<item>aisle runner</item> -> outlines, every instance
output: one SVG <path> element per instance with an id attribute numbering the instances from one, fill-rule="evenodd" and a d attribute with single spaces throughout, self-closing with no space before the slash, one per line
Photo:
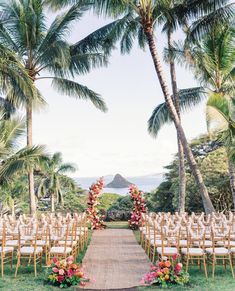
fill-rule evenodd
<path id="1" fill-rule="evenodd" d="M 91 282 L 87 284 L 86 289 L 96 289 L 100 290 L 109 289 L 121 289 L 134 287 L 140 285 L 140 281 L 144 275 L 149 269 L 150 263 L 144 251 L 137 243 L 133 233 L 131 230 L 121 229 L 106 229 L 108 230 L 97 231 L 93 232 L 91 243 L 83 261 L 84 268 L 86 273 L 91 280 Z"/>

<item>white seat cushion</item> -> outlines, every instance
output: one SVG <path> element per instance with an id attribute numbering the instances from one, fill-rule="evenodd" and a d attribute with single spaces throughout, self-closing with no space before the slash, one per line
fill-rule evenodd
<path id="1" fill-rule="evenodd" d="M 179 246 L 182 247 L 187 247 L 187 242 L 188 244 L 187 240 L 179 240 Z"/>
<path id="2" fill-rule="evenodd" d="M 49 245 L 49 241 L 41 240 L 37 240 L 36 245 L 39 246 L 44 246 Z"/>
<path id="3" fill-rule="evenodd" d="M 50 253 L 55 254 L 60 254 L 67 253 L 65 254 L 72 252 L 72 248 L 70 247 L 66 247 L 66 252 L 65 249 L 62 245 L 62 247 L 52 247 L 50 251 Z"/>
<path id="4" fill-rule="evenodd" d="M 33 236 L 24 236 L 20 237 L 23 239 L 21 240 L 28 241 L 35 239 L 35 236 L 31 235 Z"/>
<path id="5" fill-rule="evenodd" d="M 155 242 L 155 246 L 161 246 L 162 244 L 162 240 L 157 239 L 156 238 L 154 243 L 154 239 L 150 239 L 152 240 L 150 241 L 153 246 Z M 163 244 L 166 245 L 167 245 L 167 241 L 163 241 Z"/>
<path id="6" fill-rule="evenodd" d="M 204 242 L 204 246 L 207 247 L 212 247 L 212 241 L 209 240 L 205 240 Z M 193 243 L 196 247 L 197 246 L 201 245 L 202 246 L 203 245 L 203 241 L 199 242 L 200 241 L 196 241 Z"/>
<path id="7" fill-rule="evenodd" d="M 11 252 L 15 250 L 14 249 L 13 247 L 3 247 L 3 249 L 1 245 L 0 247 L 0 252 L 5 253 Z"/>
<path id="8" fill-rule="evenodd" d="M 213 248 L 206 248 L 206 252 L 209 254 L 211 254 L 215 253 L 217 255 L 225 255 L 229 254 L 229 253 L 228 249 L 221 247 L 217 248 L 216 246 L 214 249 L 214 253 L 213 250 Z"/>
<path id="9" fill-rule="evenodd" d="M 230 249 L 231 254 L 232 253 L 235 253 L 235 247 L 234 247 Z"/>
<path id="10" fill-rule="evenodd" d="M 185 248 L 182 248 L 181 250 L 182 254 L 186 255 L 190 255 L 194 256 L 192 255 L 198 256 L 202 256 L 204 253 L 203 249 L 199 248 L 187 248 L 189 249 Z"/>
<path id="11" fill-rule="evenodd" d="M 77 241 L 69 241 L 69 239 L 66 243 L 67 246 L 72 246 L 70 245 L 75 246 L 77 245 Z M 59 241 L 58 244 L 61 245 L 65 245 L 65 240 L 61 241 Z"/>
<path id="12" fill-rule="evenodd" d="M 173 255 L 178 253 L 177 248 L 173 247 L 164 247 L 163 249 L 163 253 L 166 255 Z M 159 247 L 158 246 L 157 251 L 159 254 L 162 254 L 162 249 L 163 248 Z"/>
<path id="13" fill-rule="evenodd" d="M 225 241 L 218 241 L 216 244 L 219 246 L 223 246 L 228 247 L 229 244 L 228 241 L 223 242 Z M 230 245 L 231 247 L 235 247 L 235 241 L 230 241 Z"/>
<path id="14" fill-rule="evenodd" d="M 6 241 L 6 246 L 14 247 L 18 246 L 18 242 L 19 244 L 18 240 L 10 240 Z M 21 245 L 25 244 L 25 241 L 23 240 L 21 240 Z"/>
<path id="15" fill-rule="evenodd" d="M 32 254 L 36 253 L 37 254 L 41 252 L 42 252 L 42 247 L 36 247 L 36 249 L 33 248 L 35 247 L 23 247 L 20 249 L 20 253 L 23 254 Z"/>

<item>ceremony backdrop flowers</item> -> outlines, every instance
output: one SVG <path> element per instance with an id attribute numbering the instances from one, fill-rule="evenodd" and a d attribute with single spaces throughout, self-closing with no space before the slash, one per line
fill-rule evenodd
<path id="1" fill-rule="evenodd" d="M 144 277 L 141 282 L 142 284 L 153 285 L 160 285 L 165 288 L 168 287 L 173 284 L 184 285 L 188 283 L 189 281 L 189 274 L 183 270 L 183 266 L 181 263 L 177 263 L 176 260 L 177 254 L 172 262 L 168 261 L 162 261 L 151 267 L 150 272 L 147 273 Z"/>
<path id="2" fill-rule="evenodd" d="M 53 258 L 53 263 L 51 267 L 49 269 L 49 274 L 47 278 L 48 282 L 53 285 L 62 288 L 66 288 L 68 287 L 77 285 L 84 286 L 88 279 L 86 279 L 83 271 L 81 267 L 78 265 L 74 263 L 74 258 L 71 256 L 64 260 L 58 260 L 57 258 Z"/>
<path id="3" fill-rule="evenodd" d="M 99 198 L 102 193 L 102 192 L 104 185 L 104 179 L 102 178 L 100 178 L 96 183 L 92 184 L 90 188 L 89 187 L 88 205 L 87 212 L 88 218 L 91 223 L 92 230 L 93 229 L 101 229 L 105 228 L 105 225 L 102 219 L 102 217 L 99 213 L 99 211 L 97 208 L 97 207 L 99 204 Z"/>
<path id="4" fill-rule="evenodd" d="M 143 196 L 143 192 L 138 189 L 137 186 L 133 185 L 132 184 L 129 188 L 129 193 L 131 196 L 133 203 L 133 208 L 129 222 L 129 227 L 132 229 L 138 229 L 140 225 L 141 221 L 141 214 L 146 212 L 146 210 L 145 201 Z"/>

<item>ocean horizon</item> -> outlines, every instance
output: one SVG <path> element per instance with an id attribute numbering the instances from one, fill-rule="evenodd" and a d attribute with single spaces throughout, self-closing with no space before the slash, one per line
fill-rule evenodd
<path id="1" fill-rule="evenodd" d="M 162 173 L 163 174 L 158 174 L 142 176 L 130 177 L 123 177 L 125 178 L 130 182 L 134 184 L 141 190 L 145 192 L 150 192 L 154 190 L 163 182 L 164 178 L 164 174 Z M 84 190 L 88 190 L 92 183 L 93 183 L 100 177 L 77 177 L 75 179 L 79 186 L 80 185 Z M 114 193 L 122 195 L 127 195 L 128 193 L 128 188 L 104 188 L 103 193 Z M 105 185 L 106 185 L 112 181 L 114 177 L 114 175 L 107 175 L 109 176 L 104 176 L 105 181 Z"/>

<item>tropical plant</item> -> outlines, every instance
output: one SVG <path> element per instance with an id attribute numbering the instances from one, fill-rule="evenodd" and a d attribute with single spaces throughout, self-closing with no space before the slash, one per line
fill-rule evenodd
<path id="1" fill-rule="evenodd" d="M 67 176 L 66 175 L 67 173 L 71 173 L 76 171 L 76 167 L 72 164 L 68 163 L 63 163 L 62 158 L 62 154 L 58 152 L 51 157 L 46 158 L 41 168 L 40 174 L 41 178 L 38 188 L 37 192 L 37 196 L 42 197 L 49 196 L 51 200 L 51 212 L 55 212 L 55 203 L 61 203 L 63 206 L 63 187 L 67 186 L 71 189 L 76 187 L 74 180 Z"/>
<path id="2" fill-rule="evenodd" d="M 225 25 L 222 27 L 218 27 L 214 26 L 212 31 L 201 40 L 190 45 L 188 42 L 185 50 L 179 46 L 175 47 L 173 54 L 176 59 L 180 62 L 189 65 L 195 76 L 202 86 L 201 88 L 194 88 L 184 91 L 179 91 L 180 99 L 180 111 L 186 111 L 192 108 L 199 103 L 205 98 L 209 98 L 207 110 L 212 114 L 212 110 L 215 114 L 221 127 L 221 119 L 215 107 L 218 106 L 218 110 L 221 109 L 225 110 L 228 118 L 228 111 L 229 111 L 227 98 L 234 96 L 235 90 L 234 84 L 235 54 L 235 48 L 234 43 L 235 37 L 234 30 L 231 26 Z M 161 103 L 154 111 L 149 121 L 149 126 L 151 130 L 157 133 L 163 124 L 172 122 L 170 114 L 165 103 Z M 233 165 L 228 158 L 229 164 L 229 169 L 231 185 L 231 189 L 235 198 L 235 178 Z M 215 123 L 215 115 L 212 122 Z M 225 98 L 224 102 L 221 98 Z M 231 103 L 230 109 L 233 104 Z M 222 107 L 225 106 L 226 110 Z"/>
<path id="3" fill-rule="evenodd" d="M 0 118 L 0 183 L 3 188 L 0 192 L 4 193 L 5 188 L 9 188 L 9 186 L 14 179 L 18 173 L 24 174 L 30 168 L 34 165 L 35 166 L 40 165 L 42 159 L 44 155 L 44 147 L 42 146 L 25 147 L 25 148 L 18 150 L 19 145 L 18 140 L 24 133 L 25 126 L 25 122 L 16 117 L 5 120 L 4 113 Z M 14 214 L 15 198 L 10 191 L 6 191 L 6 194 L 3 203 L 11 207 Z"/>
<path id="4" fill-rule="evenodd" d="M 100 41 L 90 35 L 74 44 L 70 44 L 67 39 L 71 29 L 71 25 L 74 21 L 79 20 L 87 9 L 81 2 L 73 6 L 68 10 L 57 16 L 48 28 L 47 26 L 45 1 L 41 0 L 13 0 L 1 3 L 1 11 L 6 17 L 0 20 L 0 44 L 5 47 L 11 52 L 15 52 L 18 61 L 27 73 L 31 80 L 31 86 L 27 92 L 25 87 L 22 92 L 21 87 L 13 86 L 7 87 L 7 100 L 17 107 L 22 104 L 26 109 L 27 121 L 27 145 L 32 147 L 32 117 L 33 109 L 41 104 L 46 104 L 35 84 L 39 80 L 48 79 L 52 79 L 52 86 L 59 92 L 68 96 L 91 101 L 99 110 L 106 111 L 106 106 L 100 95 L 91 90 L 87 87 L 78 83 L 73 80 L 75 76 L 87 73 L 93 68 L 106 65 L 107 59 L 105 55 L 100 52 Z M 29 184 L 30 206 L 31 213 L 36 212 L 36 205 L 34 189 L 33 166 L 29 171 Z"/>

